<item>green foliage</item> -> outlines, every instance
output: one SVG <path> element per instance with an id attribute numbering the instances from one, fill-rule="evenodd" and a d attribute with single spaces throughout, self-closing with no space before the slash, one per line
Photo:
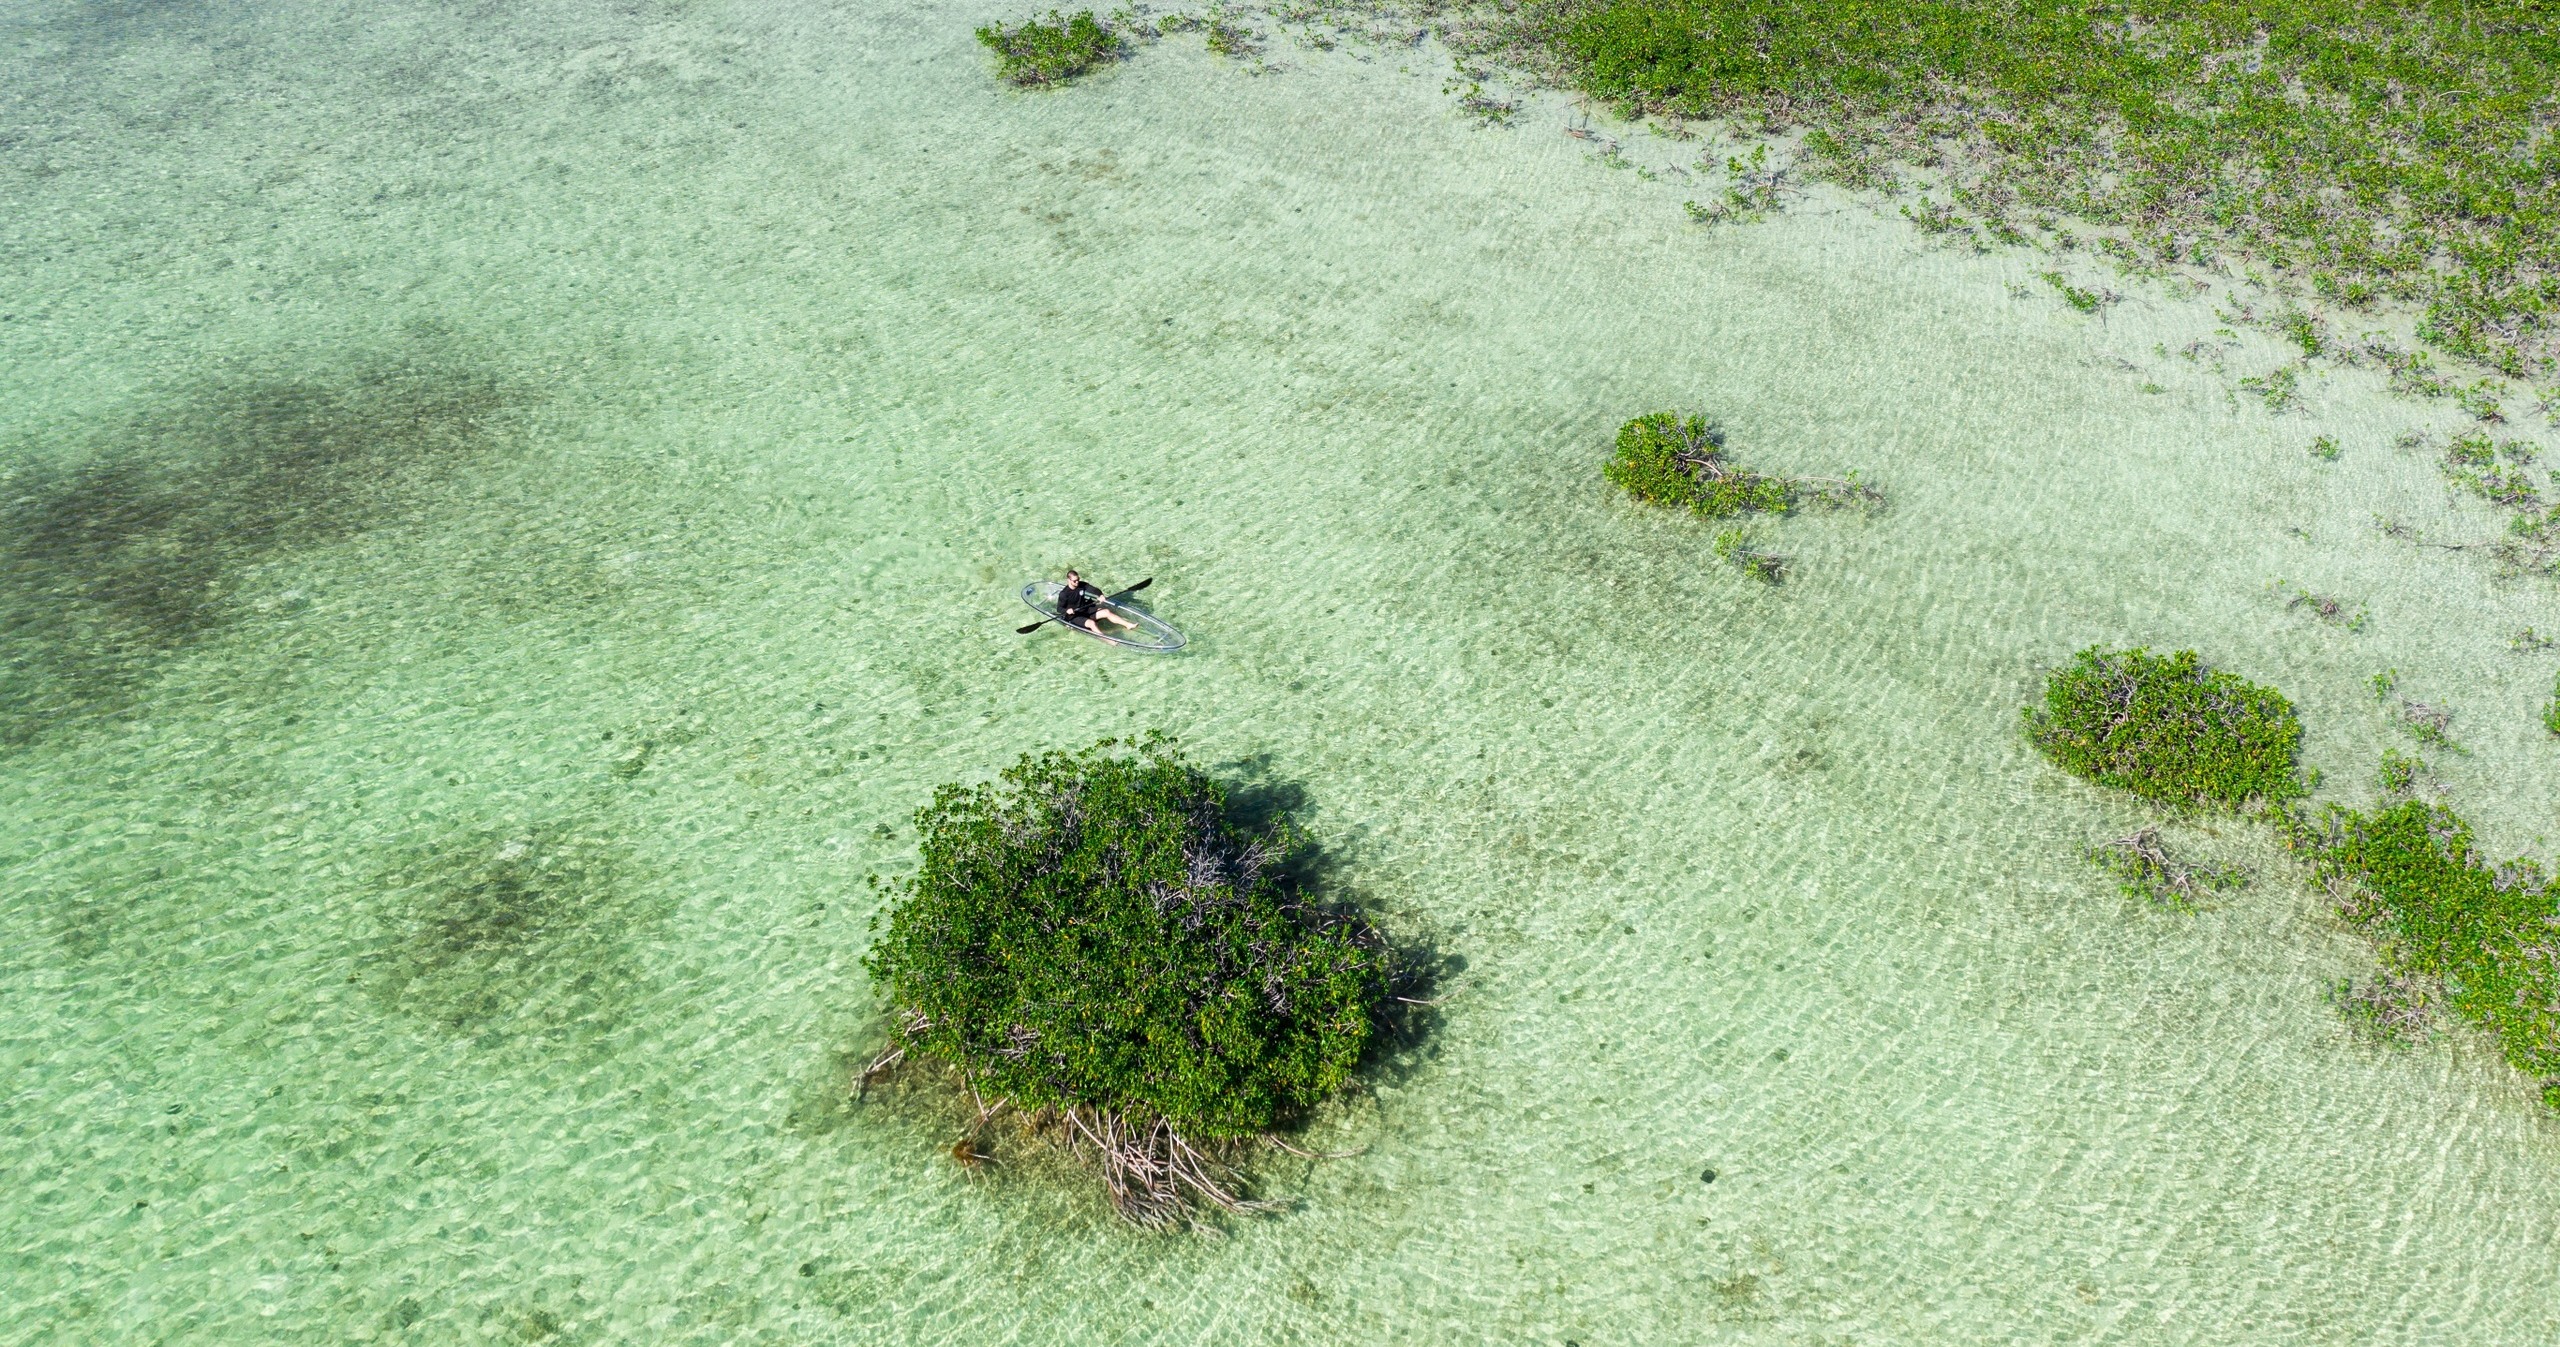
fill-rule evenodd
<path id="1" fill-rule="evenodd" d="M 2431 357 L 2424 351 L 2403 351 L 2386 344 L 2368 343 L 2367 352 L 2377 357 L 2390 372 L 2389 386 L 2393 392 L 2405 396 L 2437 398 L 2453 395 L 2457 391 L 2455 385 L 2437 374 Z"/>
<path id="2" fill-rule="evenodd" d="M 1444 83 L 1443 94 L 1455 94 L 1459 108 L 1483 126 L 1509 127 L 1521 104 L 1516 99 L 1503 99 L 1484 93 L 1484 80 L 1489 77 L 1486 72 L 1470 67 L 1458 60 L 1453 78 Z"/>
<path id="3" fill-rule="evenodd" d="M 2367 1038 L 2386 1045 L 2404 1046 L 2432 1037 L 2437 990 L 2426 977 L 2386 972 L 2361 986 L 2350 978 L 2333 985 L 2330 996 L 2344 1017 Z"/>
<path id="4" fill-rule="evenodd" d="M 1720 530 L 1713 542 L 1713 549 L 1716 556 L 1752 578 L 1771 585 L 1783 581 L 1789 558 L 1756 546 L 1745 531 L 1740 529 Z"/>
<path id="5" fill-rule="evenodd" d="M 1901 214 L 1926 235 L 1973 237 L 1974 230 L 1964 217 L 1950 205 L 1924 199 L 1915 205 L 1905 205 L 1899 208 Z"/>
<path id="6" fill-rule="evenodd" d="M 2290 703 L 2279 692 L 2206 667 L 2194 650 L 2161 657 L 2142 649 L 2111 651 L 2091 646 L 2049 679 L 2042 704 L 2023 713 L 2029 740 L 2065 771 L 2166 804 L 2241 807 L 2255 801 L 2280 802 L 2306 793 L 2295 766 L 2302 729 Z"/>
<path id="7" fill-rule="evenodd" d="M 2213 892 L 2241 887 L 2248 881 L 2248 871 L 2239 867 L 2214 868 L 2189 861 L 2172 854 L 2161 840 L 2157 827 L 2146 827 L 2131 835 L 2092 847 L 2087 856 L 2094 865 L 2113 876 L 2125 895 L 2171 911 L 2193 911 Z"/>
<path id="8" fill-rule="evenodd" d="M 1794 503 L 1787 479 L 1751 473 L 1736 467 L 1723 457 L 1723 432 L 1702 418 L 1663 410 L 1627 421 L 1618 432 L 1614 457 L 1603 467 L 1603 478 L 1649 503 L 1687 508 L 1702 517 L 1717 518 L 1756 512 L 1784 512 Z"/>
<path id="9" fill-rule="evenodd" d="M 1024 758 L 991 784 L 943 786 L 917 815 L 923 866 L 900 891 L 865 965 L 885 989 L 905 1047 L 957 1065 L 983 1093 L 1032 1111 L 1095 1108 L 1145 1126 L 1163 1120 L 1196 1140 L 1249 1136 L 1286 1124 L 1344 1085 L 1369 1043 L 1387 997 L 1391 958 L 1377 934 L 1360 919 L 1311 906 L 1282 875 L 1301 837 L 1284 818 L 1254 829 L 1233 821 L 1224 788 L 1185 761 L 1168 740 L 1155 737 Z"/>
<path id="10" fill-rule="evenodd" d="M 2247 377 L 2239 381 L 2239 387 L 2258 396 L 2269 411 L 2279 413 L 2299 407 L 2301 403 L 2299 371 L 2295 365 L 2285 365 L 2262 377 Z"/>
<path id="11" fill-rule="evenodd" d="M 2505 419 L 2498 394 L 2500 390 L 2496 384 L 2487 380 L 2481 380 L 2455 394 L 2457 405 L 2482 423 L 2503 423 Z"/>
<path id="12" fill-rule="evenodd" d="M 1205 44 L 1208 50 L 1218 55 L 1240 59 L 1258 54 L 1261 48 L 1256 34 L 1226 13 L 1221 6 L 1213 5 L 1205 18 Z"/>
<path id="13" fill-rule="evenodd" d="M 2541 714 L 2541 722 L 2549 733 L 2560 737 L 2560 683 L 2555 683 L 2553 699 L 2547 702 Z"/>
<path id="14" fill-rule="evenodd" d="M 2293 844 L 2308 854 L 2349 918 L 2376 939 L 2386 970 L 2440 980 L 2450 1009 L 2493 1032 L 2509 1063 L 2543 1081 L 2545 1101 L 2560 1106 L 2560 915 L 2541 867 L 2526 859 L 2492 867 L 2478 852 L 2469 824 L 2441 805 L 2408 799 L 2364 814 L 2335 804 L 2294 824 Z"/>
<path id="15" fill-rule="evenodd" d="M 2062 296 L 2071 307 L 2085 314 L 2097 314 L 2113 297 L 2111 292 L 2095 291 L 2072 286 L 2060 271 L 2046 271 L 2038 274 Z"/>
<path id="16" fill-rule="evenodd" d="M 2405 796 L 2412 793 L 2427 770 L 2423 760 L 2411 755 L 2405 755 L 2394 749 L 2385 749 L 2378 768 L 2376 782 L 2379 793 L 2386 798 Z"/>
<path id="17" fill-rule="evenodd" d="M 1111 27 L 1088 10 L 1068 16 L 1052 10 L 1046 22 L 1033 18 L 1011 28 L 998 24 L 976 29 L 977 39 L 996 54 L 1000 77 L 1025 87 L 1062 84 L 1124 53 L 1124 43 Z"/>
<path id="18" fill-rule="evenodd" d="M 2448 481 L 2493 503 L 2520 510 L 2532 510 L 2540 505 L 2540 498 L 2529 474 L 2524 470 L 2534 457 L 2533 447 L 2519 440 L 2495 445 L 2486 433 L 2477 430 L 2451 437 L 2442 455 L 2442 468 Z"/>
<path id="19" fill-rule="evenodd" d="M 1682 204 L 1693 223 L 1714 224 L 1730 221 L 1747 222 L 1760 220 L 1781 207 L 1780 195 L 1788 168 L 1770 165 L 1767 145 L 1759 145 L 1747 156 L 1729 156 L 1723 164 L 1727 185 L 1720 200 L 1708 205 L 1690 199 Z M 1709 166 L 1703 160 L 1698 166 L 1702 171 Z"/>
<path id="20" fill-rule="evenodd" d="M 1602 468 L 1604 479 L 1648 503 L 1689 509 L 1703 518 L 1723 518 L 1758 513 L 1785 513 L 1801 506 L 1882 508 L 1884 495 L 1853 472 L 1841 478 L 1783 478 L 1744 471 L 1724 456 L 1724 435 L 1720 428 L 1700 417 L 1662 411 L 1631 419 L 1619 429 L 1613 456 Z M 1737 561 L 1768 579 L 1775 579 L 1785 559 L 1753 552 L 1737 531 L 1719 540 L 1719 556 Z"/>
<path id="21" fill-rule="evenodd" d="M 2309 450 L 2311 455 L 2324 461 L 2334 462 L 2340 457 L 2341 451 L 2338 441 L 2332 436 L 2322 435 L 2315 438 Z"/>
<path id="22" fill-rule="evenodd" d="M 2094 7 L 2083 0 L 1526 0 L 1509 6 L 1493 40 L 1526 61 L 1552 64 L 1583 91 L 1648 111 L 1806 125 L 1875 164 L 1889 159 L 1932 167 L 1986 217 L 2063 211 L 2122 231 L 2143 254 L 2166 264 L 2209 257 L 2208 239 L 2314 281 L 2322 293 L 2348 305 L 2386 295 L 2424 310 L 2423 337 L 2442 351 L 2518 374 L 2544 367 L 2560 346 L 2560 142 L 2546 120 L 2560 86 L 2560 30 L 2546 0 L 2488 6 L 2384 0 L 2142 0 Z"/>
<path id="23" fill-rule="evenodd" d="M 2362 631 L 2370 619 L 2369 608 L 2360 605 L 2351 612 L 2344 601 L 2334 596 L 2279 582 L 2271 587 L 2280 592 L 2289 592 L 2286 605 L 2289 610 L 2306 612 L 2325 623 L 2342 627 L 2349 631 Z"/>
<path id="24" fill-rule="evenodd" d="M 2317 316 L 2295 309 L 2280 316 L 2276 320 L 2276 327 L 2300 348 L 2305 359 L 2316 358 L 2326 349 L 2326 342 Z"/>

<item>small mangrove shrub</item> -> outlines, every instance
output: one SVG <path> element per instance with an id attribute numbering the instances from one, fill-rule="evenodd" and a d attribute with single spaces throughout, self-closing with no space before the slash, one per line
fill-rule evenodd
<path id="1" fill-rule="evenodd" d="M 2499 395 L 2502 391 L 2501 387 L 2490 380 L 2480 380 L 2455 392 L 2456 403 L 2462 410 L 2481 423 L 2502 424 L 2505 420 Z"/>
<path id="2" fill-rule="evenodd" d="M 2488 435 L 2475 431 L 2452 437 L 2443 451 L 2442 468 L 2448 482 L 2495 504 L 2526 512 L 2537 510 L 2543 503 L 2527 469 L 2536 455 L 2533 446 L 2517 439 L 2495 444 Z"/>
<path id="3" fill-rule="evenodd" d="M 2475 430 L 2451 437 L 2441 448 L 2440 466 L 2447 482 L 2509 512 L 2504 534 L 2458 542 L 2431 541 L 2418 528 L 2380 516 L 2376 524 L 2387 537 L 2448 551 L 2484 553 L 2495 562 L 2500 573 L 2508 575 L 2560 576 L 2560 506 L 2542 497 L 2529 469 L 2539 455 L 2535 445 L 2521 440 L 2493 441 L 2485 432 Z M 2413 451 L 2428 447 L 2433 440 L 2423 432 L 2411 431 L 2396 438 L 2395 447 Z"/>
<path id="4" fill-rule="evenodd" d="M 1234 59 L 1241 59 L 1260 54 L 1261 45 L 1256 33 L 1228 14 L 1222 7 L 1213 5 L 1205 18 L 1205 46 L 1213 53 Z"/>
<path id="5" fill-rule="evenodd" d="M 1787 478 L 1750 472 L 1725 457 L 1723 430 L 1701 417 L 1663 411 L 1634 418 L 1619 428 L 1614 455 L 1602 469 L 1604 478 L 1637 498 L 1654 504 L 1685 508 L 1704 518 L 1722 518 L 1755 513 L 1783 513 L 1804 505 L 1879 507 L 1883 495 L 1853 474 L 1843 478 Z"/>
<path id="6" fill-rule="evenodd" d="M 1692 222 L 1703 225 L 1757 221 L 1782 208 L 1781 193 L 1791 166 L 1770 164 L 1767 145 L 1759 145 L 1747 156 L 1728 156 L 1722 166 L 1727 185 L 1718 200 L 1704 204 L 1692 199 L 1682 205 Z M 1695 167 L 1702 173 L 1714 170 L 1713 159 L 1701 159 Z"/>
<path id="7" fill-rule="evenodd" d="M 2452 396 L 2457 386 L 2437 373 L 2432 357 L 2424 351 L 2406 351 L 2386 342 L 2368 342 L 2365 351 L 2379 360 L 2390 373 L 2389 386 L 2393 392 L 2405 397 L 2436 398 Z"/>
<path id="8" fill-rule="evenodd" d="M 2162 908 L 2180 911 L 2194 911 L 2211 892 L 2241 887 L 2248 881 L 2247 871 L 2239 867 L 2213 868 L 2174 855 L 2161 840 L 2158 827 L 2146 826 L 2127 836 L 2092 847 L 2088 855 L 2092 863 L 2115 878 L 2124 894 Z"/>
<path id="9" fill-rule="evenodd" d="M 2406 797 L 2416 791 L 2427 770 L 2425 761 L 2415 756 L 2403 754 L 2396 749 L 2385 749 L 2377 769 L 2376 782 L 2378 794 L 2387 799 Z"/>
<path id="10" fill-rule="evenodd" d="M 2444 1007 L 2491 1032 L 2510 1064 L 2540 1081 L 2544 1102 L 2560 1107 L 2560 909 L 2540 865 L 2521 859 L 2494 866 L 2480 853 L 2469 824 L 2442 805 L 2405 799 L 2364 813 L 2336 805 L 2294 821 L 2291 843 L 2308 857 L 2345 917 L 2375 941 L 2388 979 L 2422 980 L 2421 1005 L 2440 987 Z"/>
<path id="11" fill-rule="evenodd" d="M 1704 418 L 1665 411 L 1634 418 L 1623 425 L 1617 434 L 1615 455 L 1603 469 L 1604 479 L 1649 503 L 1686 508 L 1703 517 L 1716 518 L 1756 512 L 1783 512 L 1791 501 L 1787 480 L 1745 471 L 1723 456 L 1724 432 Z"/>
<path id="12" fill-rule="evenodd" d="M 2420 701 L 2398 694 L 2398 676 L 2395 668 L 2374 675 L 2369 681 L 2377 700 L 2389 707 L 2400 725 L 2421 743 L 2458 752 L 2462 751 L 2449 735 L 2454 713 L 2450 708 Z"/>
<path id="13" fill-rule="evenodd" d="M 2299 369 L 2293 365 L 2284 365 L 2264 376 L 2245 377 L 2238 381 L 2240 388 L 2256 395 L 2270 412 L 2281 413 L 2299 408 L 2302 404 Z"/>
<path id="14" fill-rule="evenodd" d="M 1951 236 L 1972 239 L 1975 233 L 1973 226 L 1952 206 L 1923 198 L 1916 204 L 1907 204 L 1898 208 L 1903 217 L 1911 221 L 1922 233 L 1937 236 Z"/>
<path id="15" fill-rule="evenodd" d="M 1124 43 L 1108 24 L 1088 10 L 1067 16 L 1053 9 L 1045 21 L 1035 18 L 1009 28 L 999 23 L 976 29 L 977 40 L 996 54 L 999 77 L 1026 88 L 1062 84 L 1124 54 Z"/>
<path id="16" fill-rule="evenodd" d="M 2419 742 L 2436 747 L 2459 749 L 2449 735 L 2453 714 L 2451 708 L 2404 698 L 2399 701 L 2398 709 L 2402 725 Z"/>
<path id="17" fill-rule="evenodd" d="M 985 1104 L 980 1119 L 1010 1107 L 1096 1166 L 1118 1211 L 1149 1228 L 1186 1223 L 1202 1205 L 1245 1212 L 1230 1159 L 1238 1144 L 1290 1127 L 1349 1082 L 1388 1006 L 1395 960 L 1377 931 L 1356 915 L 1317 906 L 1288 875 L 1303 836 L 1285 817 L 1249 827 L 1232 818 L 1227 792 L 1161 736 L 1025 757 L 988 784 L 943 786 L 917 815 L 923 864 L 898 890 L 865 966 L 886 993 L 896 1037 L 875 1070 L 917 1053 L 955 1067 Z"/>
<path id="18" fill-rule="evenodd" d="M 2317 358 L 2326 350 L 2328 345 L 2318 316 L 2296 309 L 2279 315 L 2275 320 L 2275 327 L 2300 349 L 2305 359 Z"/>
<path id="19" fill-rule="evenodd" d="M 2206 666 L 2194 650 L 2158 657 L 2141 648 L 2111 651 L 2092 646 L 2049 678 L 2042 703 L 2023 712 L 2028 740 L 2065 771 L 2100 784 L 2122 788 L 2160 804 L 2238 808 L 2257 802 L 2278 803 L 2307 793 L 2296 764 L 2302 729 L 2291 703 L 2275 690 Z"/>
<path id="20" fill-rule="evenodd" d="M 1443 95 L 1455 95 L 1460 110 L 1473 118 L 1479 126 L 1509 127 L 1521 106 L 1517 99 L 1505 99 L 1485 92 L 1485 81 L 1491 77 L 1490 72 L 1469 66 L 1462 60 L 1456 60 L 1454 74 L 1443 86 Z"/>
<path id="21" fill-rule="evenodd" d="M 2039 274 L 2041 279 L 2056 290 L 2070 307 L 2085 314 L 2098 315 L 2104 307 L 2118 298 L 2112 291 L 2103 289 L 2094 290 L 2073 286 L 2060 271 L 2046 271 Z"/>
<path id="22" fill-rule="evenodd" d="M 1750 577 L 1768 584 L 1777 584 L 1783 580 L 1789 564 L 1789 557 L 1756 546 L 1744 529 L 1720 530 L 1713 542 L 1713 551 L 1718 558 Z"/>
<path id="23" fill-rule="evenodd" d="M 2541 721 L 2546 731 L 2555 736 L 2560 736 L 2560 682 L 2555 682 L 2553 696 L 2546 704 L 2541 713 Z"/>

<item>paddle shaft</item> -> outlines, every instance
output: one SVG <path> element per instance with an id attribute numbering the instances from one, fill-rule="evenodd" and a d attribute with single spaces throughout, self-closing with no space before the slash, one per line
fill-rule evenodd
<path id="1" fill-rule="evenodd" d="M 1110 604 L 1146 588 L 1153 583 L 1151 576 L 1127 588 L 1105 596 L 1100 600 L 1101 604 Z M 1028 634 L 1037 630 L 1048 623 L 1059 619 L 1053 616 L 1018 629 L 1018 634 Z"/>

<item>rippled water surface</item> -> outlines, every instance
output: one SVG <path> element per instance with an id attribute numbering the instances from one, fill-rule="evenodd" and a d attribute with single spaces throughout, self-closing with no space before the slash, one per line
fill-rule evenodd
<path id="1" fill-rule="evenodd" d="M 2503 852 L 2539 849 L 2560 775 L 2537 716 L 2558 660 L 2508 649 L 2517 627 L 2560 630 L 2550 590 L 2375 533 L 2377 511 L 2454 540 L 2495 526 L 2392 438 L 2454 415 L 2329 369 L 2282 415 L 2234 388 L 2283 352 L 2147 285 L 2092 321 L 2035 278 L 2044 261 L 1934 245 L 1882 206 L 1815 190 L 1763 225 L 1699 229 L 1668 166 L 1718 151 L 1615 128 L 1636 168 L 1613 167 L 1543 102 L 1503 131 L 1456 113 L 1436 46 L 1271 39 L 1260 68 L 1172 37 L 1076 90 L 1026 97 L 990 79 L 967 6 L 578 4 L 475 8 L 85 2 L 10 6 L 0 53 L 0 641 L 0 1063 L 6 1074 L 0 1342 L 1072 1343 L 2550 1342 L 2560 1329 L 2560 1127 L 2480 1041 L 2369 1047 L 2326 999 L 2370 961 L 2256 824 L 2171 829 L 2259 878 L 2192 917 L 2131 904 L 2079 858 L 2144 815 L 2041 764 L 2015 730 L 2043 671 L 2092 641 L 2193 647 L 2296 698 L 2331 796 L 2360 802 L 2393 729 L 2370 676 L 2457 712 L 2442 787 Z M 1153 726 L 1232 776 L 1297 792 L 1345 887 L 1457 966 L 1439 1022 L 1309 1139 L 1358 1156 L 1264 1171 L 1294 1209 L 1209 1240 L 1133 1236 L 1032 1154 L 978 1177 L 950 1163 L 951 1118 L 919 1094 L 848 1098 L 882 1028 L 857 956 L 925 794 L 1033 750 Z M 1707 525 L 1631 507 L 1595 477 L 1619 421 L 1667 405 L 1717 416 L 1747 464 L 1876 480 L 1891 510 L 1759 525 L 1794 573 L 1762 587 L 1716 562 Z M 1149 591 L 1192 646 L 1154 660 L 1020 624 L 1019 585 L 1069 564 Z M 2370 610 L 2352 632 L 2285 605 L 2291 585 Z"/>

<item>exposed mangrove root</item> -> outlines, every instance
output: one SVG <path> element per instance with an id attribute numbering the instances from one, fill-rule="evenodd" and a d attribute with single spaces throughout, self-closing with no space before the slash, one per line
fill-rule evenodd
<path id="1" fill-rule="evenodd" d="M 895 1069 L 906 1059 L 907 1049 L 903 1044 L 898 1044 L 884 1051 L 855 1076 L 855 1097 L 857 1101 L 865 1097 L 871 1084 Z"/>
<path id="2" fill-rule="evenodd" d="M 899 1016 L 898 1028 L 889 1045 L 855 1076 L 855 1097 L 857 1101 L 865 1097 L 872 1083 L 895 1069 L 906 1060 L 910 1045 L 918 1035 L 931 1028 L 930 1018 L 911 1010 Z"/>
<path id="3" fill-rule="evenodd" d="M 1122 1112 L 1088 1106 L 1022 1111 L 1009 1098 L 985 1099 L 976 1079 L 952 1073 L 965 1098 L 962 1135 L 946 1152 L 967 1173 L 980 1174 L 1005 1164 L 987 1142 L 991 1129 L 1023 1145 L 1051 1145 L 1099 1175 L 1115 1213 L 1141 1228 L 1160 1231 L 1183 1228 L 1216 1233 L 1203 1219 L 1212 1212 L 1242 1215 L 1281 1210 L 1286 1203 L 1247 1196 L 1243 1160 L 1251 1142 L 1309 1161 L 1353 1158 L 1366 1150 L 1322 1151 L 1305 1148 L 1272 1131 L 1234 1140 L 1203 1141 L 1186 1135 L 1166 1119 L 1134 1120 Z M 861 1087 L 904 1070 L 927 1069 L 938 1075 L 949 1067 L 936 1059 L 911 1056 L 895 1049 L 884 1053 L 857 1077 Z"/>
<path id="4" fill-rule="evenodd" d="M 2145 826 L 2134 833 L 2091 848 L 2090 861 L 2115 876 L 2124 892 L 2166 908 L 2193 909 L 2211 892 L 2238 887 L 2247 882 L 2247 870 L 2240 868 L 2215 869 L 2175 857 L 2163 844 L 2157 827 Z"/>
<path id="5" fill-rule="evenodd" d="M 1117 1112 L 1081 1106 L 1061 1112 L 1070 1150 L 1093 1163 L 1101 1174 L 1111 1203 L 1121 1216 L 1144 1228 L 1160 1230 L 1199 1225 L 1196 1214 L 1203 1205 L 1236 1215 L 1277 1209 L 1279 1204 L 1243 1197 L 1234 1167 L 1185 1138 L 1165 1119 L 1135 1122 Z"/>

